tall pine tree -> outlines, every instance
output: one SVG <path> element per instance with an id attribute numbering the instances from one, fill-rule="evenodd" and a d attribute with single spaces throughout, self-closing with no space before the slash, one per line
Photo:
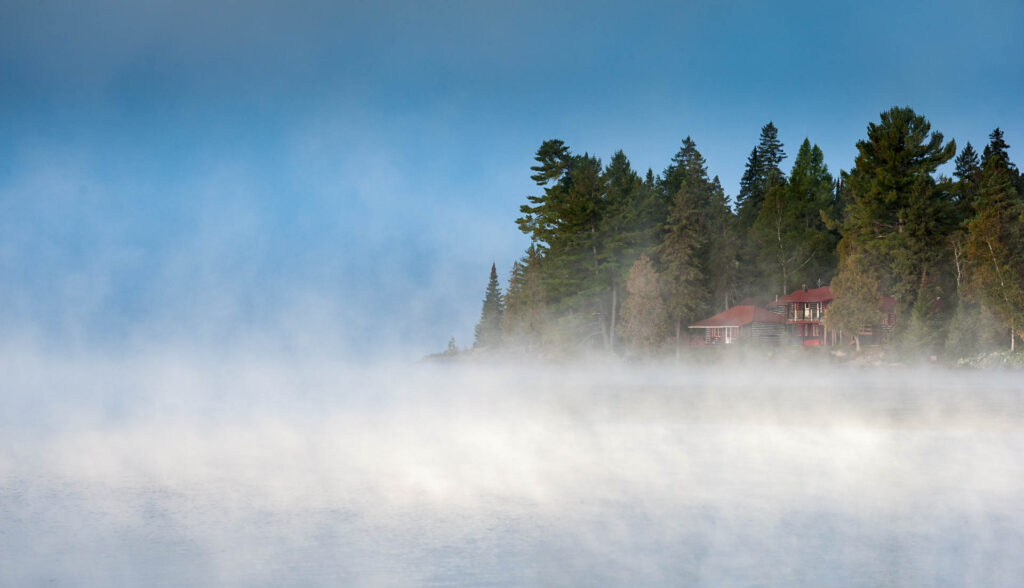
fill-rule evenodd
<path id="1" fill-rule="evenodd" d="M 490 275 L 481 312 L 481 317 L 475 328 L 474 348 L 497 348 L 501 342 L 501 327 L 503 308 L 503 302 L 498 280 L 495 264 L 492 264 Z"/>
<path id="2" fill-rule="evenodd" d="M 990 136 L 991 141 L 984 151 L 977 197 L 975 201 L 976 215 L 968 226 L 967 249 L 973 291 L 977 293 L 984 305 L 991 309 L 1009 331 L 1011 349 L 1015 349 L 1015 338 L 1024 337 L 1024 205 L 1015 188 L 1015 167 L 1008 159 L 1007 148 L 1002 132 L 997 128 Z"/>
<path id="3" fill-rule="evenodd" d="M 843 262 L 842 255 L 849 255 L 874 262 L 880 291 L 891 293 L 899 303 L 901 312 L 910 309 L 922 291 L 935 292 L 934 286 L 949 287 L 941 281 L 952 273 L 949 269 L 951 262 L 947 242 L 956 222 L 950 185 L 938 185 L 932 175 L 938 166 L 951 159 L 955 153 L 955 143 L 944 143 L 942 134 L 931 130 L 931 123 L 908 107 L 895 107 L 881 114 L 879 123 L 868 124 L 867 139 L 857 142 L 858 153 L 854 168 L 845 179 L 848 198 L 842 228 L 839 277 L 849 283 L 853 278 L 842 273 L 852 265 Z"/>
<path id="4" fill-rule="evenodd" d="M 760 291 L 761 295 L 784 294 L 800 284 L 828 284 L 835 270 L 835 251 L 838 235 L 827 227 L 823 218 L 835 215 L 833 180 L 823 160 L 823 154 L 818 146 L 805 139 L 798 152 L 788 183 L 769 189 L 757 219 L 749 234 L 758 256 L 759 274 L 763 276 Z"/>

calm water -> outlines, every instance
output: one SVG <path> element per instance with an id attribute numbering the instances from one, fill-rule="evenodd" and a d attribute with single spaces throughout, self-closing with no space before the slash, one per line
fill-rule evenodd
<path id="1" fill-rule="evenodd" d="M 377 366 L 358 370 L 326 362 L 226 361 L 160 357 L 120 359 L 23 357 L 5 360 L 0 410 L 0 585 L 35 585 L 410 585 L 1005 586 L 1024 585 L 1024 392 L 1021 375 L 896 371 L 651 368 L 503 366 L 498 368 Z"/>

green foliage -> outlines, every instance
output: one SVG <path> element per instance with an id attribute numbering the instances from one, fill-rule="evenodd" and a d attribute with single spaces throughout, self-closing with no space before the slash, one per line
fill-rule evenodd
<path id="1" fill-rule="evenodd" d="M 944 349 L 944 355 L 951 360 L 969 358 L 1005 347 L 1006 341 L 1001 337 L 1002 329 L 998 318 L 980 304 L 966 297 L 961 297 L 949 322 Z"/>
<path id="2" fill-rule="evenodd" d="M 785 154 L 774 123 L 770 122 L 762 127 L 759 143 L 750 153 L 740 185 L 740 191 L 736 199 L 736 225 L 740 233 L 737 237 L 737 289 L 747 294 L 765 295 L 777 292 L 773 263 L 765 264 L 764 246 L 753 233 L 758 218 L 766 207 L 778 209 L 781 196 L 776 190 L 787 183 L 780 166 Z M 773 196 L 776 202 L 766 203 L 768 197 Z M 779 253 L 773 248 L 772 256 Z"/>
<path id="3" fill-rule="evenodd" d="M 544 332 L 547 316 L 545 298 L 540 276 L 540 259 L 536 247 L 531 245 L 524 257 L 514 263 L 504 298 L 504 309 L 501 325 L 504 345 L 526 351 L 533 351 L 540 346 Z"/>
<path id="4" fill-rule="evenodd" d="M 708 180 L 705 160 L 688 136 L 664 173 L 660 187 L 663 193 L 671 196 L 671 204 L 662 240 L 655 250 L 659 270 L 663 278 L 664 294 L 670 318 L 677 325 L 677 331 L 697 317 L 711 312 L 721 300 L 723 306 L 731 290 L 734 276 L 736 245 L 732 215 L 717 177 Z"/>
<path id="5" fill-rule="evenodd" d="M 778 138 L 778 131 L 770 120 L 762 129 L 759 143 L 757 150 L 761 162 L 760 171 L 760 178 L 763 190 L 767 191 L 770 188 L 784 184 L 786 180 L 785 176 L 780 167 L 782 161 L 786 156 L 781 142 Z"/>
<path id="6" fill-rule="evenodd" d="M 950 313 L 941 297 L 921 295 L 910 310 L 908 324 L 899 341 L 899 346 L 904 356 L 927 358 L 941 354 L 947 339 L 947 330 L 950 325 Z"/>
<path id="7" fill-rule="evenodd" d="M 622 337 L 630 348 L 641 353 L 651 353 L 659 347 L 665 338 L 667 315 L 666 308 L 659 291 L 659 282 L 658 275 L 651 261 L 646 255 L 642 255 L 631 267 L 626 285 L 628 295 L 623 304 L 621 329 Z"/>
<path id="8" fill-rule="evenodd" d="M 778 130 L 771 121 L 762 127 L 758 146 L 754 147 L 746 163 L 745 170 L 740 182 L 740 190 L 736 198 L 736 211 L 740 229 L 746 231 L 752 227 L 762 207 L 766 194 L 771 188 L 783 185 L 787 179 L 779 166 L 786 155 L 781 142 L 778 138 Z"/>
<path id="9" fill-rule="evenodd" d="M 948 288 L 949 284 L 932 284 L 938 276 L 947 275 L 951 261 L 947 238 L 958 224 L 949 183 L 937 184 L 932 176 L 938 166 L 952 158 L 955 152 L 955 143 L 943 143 L 942 133 L 932 132 L 928 121 L 909 108 L 894 108 L 882 113 L 880 123 L 868 124 L 868 138 L 857 143 L 858 154 L 854 168 L 845 179 L 849 193 L 842 230 L 843 241 L 848 245 L 842 250 L 875 262 L 881 291 L 890 292 L 900 303 L 903 310 L 913 306 L 922 288 L 936 286 Z"/>
<path id="10" fill-rule="evenodd" d="M 822 150 L 805 139 L 798 152 L 788 184 L 770 187 L 748 238 L 754 247 L 760 280 L 759 292 L 765 295 L 787 293 L 799 284 L 828 284 L 835 270 L 835 251 L 838 235 L 827 227 L 823 217 L 835 215 L 835 201 L 832 178 L 823 160 Z"/>
<path id="11" fill-rule="evenodd" d="M 839 272 L 831 285 L 831 290 L 835 298 L 825 311 L 823 322 L 829 330 L 844 331 L 844 336 L 855 336 L 858 351 L 860 347 L 860 339 L 858 334 L 863 327 L 877 323 L 879 318 L 878 303 L 880 296 L 878 281 L 868 259 L 862 254 L 847 250 L 841 254 L 841 264 Z"/>
<path id="12" fill-rule="evenodd" d="M 662 173 L 639 175 L 621 150 L 613 154 L 607 166 L 588 154 L 574 154 L 562 140 L 545 140 L 537 150 L 531 176 L 543 193 L 528 196 L 516 224 L 532 241 L 526 255 L 513 265 L 497 330 L 505 345 L 527 349 L 564 350 L 599 347 L 615 352 L 617 333 L 634 349 L 653 350 L 666 334 L 728 307 L 737 294 L 767 298 L 805 284 L 816 286 L 830 283 L 836 297 L 824 316 L 828 328 L 852 337 L 881 318 L 878 307 L 882 293 L 897 299 L 898 329 L 892 336 L 904 349 L 951 356 L 967 348 L 984 350 L 993 336 L 1005 344 L 1008 329 L 1021 333 L 1024 317 L 1024 179 L 1010 160 L 1002 131 L 995 129 L 981 157 L 968 142 L 957 158 L 953 180 L 935 176 L 938 167 L 953 158 L 957 149 L 910 108 L 891 108 L 867 127 L 867 138 L 858 142 L 854 167 L 833 179 L 819 147 L 804 139 L 787 179 L 780 166 L 786 155 L 773 122 L 767 123 L 747 160 L 734 213 L 717 177 L 709 177 L 707 162 L 688 136 Z M 474 347 L 489 345 L 494 328 L 490 284 Z"/>
<path id="13" fill-rule="evenodd" d="M 537 153 L 532 179 L 545 189 L 543 196 L 528 196 L 529 204 L 521 207 L 522 216 L 517 220 L 520 230 L 530 235 L 541 263 L 535 264 L 547 305 L 558 315 L 580 313 L 595 317 L 600 326 L 605 349 L 613 349 L 618 298 L 630 263 L 637 255 L 653 246 L 664 218 L 665 208 L 663 200 L 655 190 L 652 177 L 646 183 L 633 171 L 626 156 L 620 151 L 615 154 L 607 168 L 602 168 L 600 160 L 587 154 L 575 156 L 562 141 L 552 140 L 543 143 Z"/>
<path id="14" fill-rule="evenodd" d="M 973 207 L 977 194 L 981 171 L 980 160 L 971 143 L 967 142 L 960 154 L 956 157 L 954 176 L 958 179 L 953 187 L 953 202 L 957 223 L 961 227 L 967 223 L 973 215 Z"/>
<path id="15" fill-rule="evenodd" d="M 501 327 L 503 308 L 502 295 L 499 286 L 495 264 L 492 264 L 490 275 L 481 312 L 481 317 L 475 329 L 474 348 L 494 348 L 499 346 L 501 342 Z"/>
<path id="16" fill-rule="evenodd" d="M 991 135 L 991 142 L 985 149 L 977 197 L 975 203 L 976 215 L 968 225 L 967 244 L 967 255 L 971 278 L 971 288 L 981 302 L 998 316 L 1002 325 L 1012 333 L 1024 334 L 1024 205 L 1014 186 L 1015 169 L 1006 158 L 1007 146 L 998 127 Z"/>
<path id="17" fill-rule="evenodd" d="M 740 227 L 745 230 L 752 226 L 756 218 L 764 197 L 763 174 L 761 160 L 756 145 L 752 150 L 746 164 L 744 173 L 740 181 L 740 189 L 736 199 L 736 211 Z"/>

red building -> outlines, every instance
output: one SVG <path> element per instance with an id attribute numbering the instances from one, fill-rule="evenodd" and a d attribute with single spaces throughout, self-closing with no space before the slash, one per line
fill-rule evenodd
<path id="1" fill-rule="evenodd" d="M 703 330 L 702 344 L 730 344 L 742 341 L 751 341 L 775 343 L 786 342 L 806 346 L 830 346 L 849 342 L 854 334 L 826 329 L 823 322 L 825 310 L 834 298 L 829 286 L 810 289 L 805 287 L 778 298 L 763 308 L 749 300 L 706 319 L 693 324 L 688 328 Z M 884 295 L 878 301 L 879 321 L 876 325 L 865 325 L 857 334 L 863 344 L 880 344 L 885 342 L 894 327 L 896 318 L 896 300 Z"/>
<path id="2" fill-rule="evenodd" d="M 787 334 L 790 341 L 806 346 L 835 345 L 850 339 L 853 334 L 844 334 L 840 331 L 828 330 L 823 323 L 824 311 L 834 298 L 829 286 L 810 289 L 804 287 L 779 298 L 768 306 L 777 314 L 786 318 Z M 879 299 L 878 308 L 881 315 L 877 330 L 874 325 L 865 325 L 858 334 L 862 339 L 862 343 L 873 344 L 884 343 L 895 324 L 895 316 L 896 300 L 890 297 L 884 296 Z"/>
<path id="3" fill-rule="evenodd" d="M 826 330 L 823 324 L 824 311 L 834 298 L 828 285 L 808 290 L 804 285 L 802 288 L 779 298 L 768 306 L 777 314 L 786 318 L 788 340 L 792 342 L 806 346 L 833 345 L 839 341 L 839 333 Z"/>
<path id="4" fill-rule="evenodd" d="M 782 340 L 786 326 L 786 320 L 777 314 L 759 306 L 749 305 L 738 305 L 689 326 L 690 329 L 701 329 L 704 333 L 703 344 L 731 344 L 743 341 L 751 341 L 776 343 Z"/>

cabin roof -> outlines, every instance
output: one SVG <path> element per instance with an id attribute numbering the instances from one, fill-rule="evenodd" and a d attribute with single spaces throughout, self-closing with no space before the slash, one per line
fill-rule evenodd
<path id="1" fill-rule="evenodd" d="M 744 326 L 751 323 L 773 323 L 782 324 L 786 323 L 785 317 L 760 307 L 752 305 L 738 305 L 689 326 L 691 328 L 704 328 L 737 327 Z"/>
<path id="2" fill-rule="evenodd" d="M 807 290 L 799 289 L 791 293 L 781 297 L 772 304 L 776 306 L 780 306 L 788 303 L 821 302 L 829 301 L 834 298 L 829 286 L 823 286 L 821 287 Z"/>

